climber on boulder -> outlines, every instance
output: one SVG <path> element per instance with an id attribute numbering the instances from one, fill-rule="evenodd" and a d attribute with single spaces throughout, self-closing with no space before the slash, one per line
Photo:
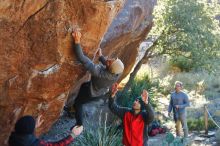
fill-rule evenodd
<path id="1" fill-rule="evenodd" d="M 79 135 L 83 130 L 83 126 L 77 127 L 78 126 L 73 127 L 73 128 L 68 136 L 64 138 L 59 141 L 55 142 L 47 142 L 43 140 L 36 138 L 35 133 L 34 135 L 35 129 L 35 128 L 39 127 L 43 122 L 43 121 L 40 116 L 35 122 L 35 119 L 31 116 L 27 115 L 22 117 L 16 122 L 14 130 L 11 134 L 8 141 L 9 146 L 67 146 L 72 143 L 75 137 Z"/>
<path id="2" fill-rule="evenodd" d="M 99 57 L 99 61 L 103 64 L 94 64 L 88 57 L 84 55 L 82 49 L 80 45 L 81 38 L 81 34 L 79 31 L 75 31 L 71 34 L 75 42 L 74 49 L 77 58 L 83 65 L 91 74 L 91 80 L 81 85 L 80 90 L 75 100 L 73 105 L 68 105 L 63 109 L 67 111 L 71 108 L 71 106 L 75 108 L 75 111 L 76 125 L 82 125 L 83 123 L 82 113 L 83 113 L 82 105 L 91 101 L 93 101 L 99 99 L 104 98 L 106 93 L 110 90 L 109 89 L 113 83 L 117 82 L 124 69 L 124 65 L 120 59 L 108 58 L 110 59 L 105 59 L 101 52 L 100 48 L 98 52 Z"/>

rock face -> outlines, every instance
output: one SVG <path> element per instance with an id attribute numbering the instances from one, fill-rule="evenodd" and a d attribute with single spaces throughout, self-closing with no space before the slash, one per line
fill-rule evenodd
<path id="1" fill-rule="evenodd" d="M 106 54 L 111 54 L 111 56 L 121 58 L 124 63 L 126 67 L 124 73 L 122 77 L 123 79 L 131 70 L 135 62 L 138 51 L 139 44 L 145 39 L 152 26 L 152 13 L 156 0 L 127 0 L 124 7 L 117 16 L 114 20 L 104 37 L 104 38 L 101 44 L 101 48 L 103 48 L 103 52 Z"/>
<path id="2" fill-rule="evenodd" d="M 125 74 L 128 74 L 134 64 L 137 52 L 137 48 L 141 40 L 143 40 L 151 27 L 153 5 L 151 0 L 115 0 L 111 1 L 101 0 L 36 0 L 28 1 L 22 0 L 18 1 L 10 0 L 4 0 L 0 2 L 0 98 L 0 127 L 1 131 L 0 136 L 0 145 L 6 145 L 8 137 L 13 129 L 15 121 L 23 115 L 29 114 L 36 117 L 41 115 L 45 122 L 36 130 L 37 135 L 47 131 L 54 122 L 58 118 L 66 100 L 71 92 L 73 92 L 87 79 L 85 75 L 86 72 L 80 63 L 76 60 L 72 47 L 73 41 L 70 32 L 76 28 L 80 28 L 83 35 L 82 40 L 82 45 L 86 54 L 91 58 L 93 58 L 97 48 L 101 45 L 103 49 L 103 54 L 121 58 L 125 63 L 126 69 Z"/>

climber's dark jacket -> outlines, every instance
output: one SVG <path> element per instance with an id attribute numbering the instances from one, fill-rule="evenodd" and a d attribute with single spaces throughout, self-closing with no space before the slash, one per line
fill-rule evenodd
<path id="1" fill-rule="evenodd" d="M 106 94 L 113 83 L 115 83 L 119 78 L 121 74 L 114 74 L 109 71 L 106 67 L 106 61 L 104 57 L 102 55 L 99 59 L 99 61 L 103 64 L 94 64 L 88 57 L 83 54 L 80 44 L 75 44 L 75 49 L 74 49 L 78 60 L 82 63 L 87 70 L 91 73 L 90 90 L 91 97 L 97 97 Z"/>

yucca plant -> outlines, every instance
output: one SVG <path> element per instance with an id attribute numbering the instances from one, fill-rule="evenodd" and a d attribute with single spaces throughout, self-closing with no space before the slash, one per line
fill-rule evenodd
<path id="1" fill-rule="evenodd" d="M 122 146 L 122 131 L 118 129 L 116 125 L 112 124 L 113 125 L 107 125 L 107 113 L 103 122 L 100 114 L 99 122 L 95 124 L 88 123 L 88 125 L 82 135 L 77 138 L 74 144 L 74 146 L 76 145 L 83 146 Z"/>

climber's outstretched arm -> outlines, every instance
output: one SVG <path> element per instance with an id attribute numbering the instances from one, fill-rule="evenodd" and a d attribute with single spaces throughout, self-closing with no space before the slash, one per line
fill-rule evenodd
<path id="1" fill-rule="evenodd" d="M 100 66 L 97 65 L 92 62 L 92 60 L 91 60 L 86 56 L 84 55 L 80 44 L 81 40 L 81 33 L 78 31 L 74 31 L 72 34 L 73 38 L 75 42 L 74 48 L 73 48 L 75 52 L 77 58 L 84 66 L 93 76 L 99 76 L 101 71 Z"/>

